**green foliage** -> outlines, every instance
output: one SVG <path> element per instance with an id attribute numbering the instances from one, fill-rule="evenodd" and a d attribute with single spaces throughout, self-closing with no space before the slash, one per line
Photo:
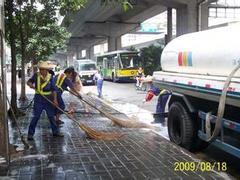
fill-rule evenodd
<path id="1" fill-rule="evenodd" d="M 58 50 L 56 49 L 61 49 L 65 48 L 66 40 L 70 35 L 65 28 L 61 27 L 57 24 L 58 19 L 56 17 L 56 8 L 60 6 L 54 2 L 45 1 L 41 1 L 43 8 L 40 10 L 38 10 L 35 2 L 31 3 L 26 1 L 18 2 L 18 4 L 14 3 L 14 12 L 13 16 L 15 29 L 14 30 L 16 38 L 15 40 L 17 49 L 16 54 L 18 63 L 21 56 L 25 53 L 25 63 L 33 59 L 40 60 L 45 59 L 52 54 Z M 9 41 L 9 35 L 10 29 L 9 31 L 10 26 L 9 25 L 8 16 L 6 16 L 6 27 L 7 41 Z M 23 51 L 22 47 L 24 49 L 24 53 Z"/>
<path id="2" fill-rule="evenodd" d="M 159 45 L 160 46 L 156 46 L 152 45 L 151 46 L 143 48 L 140 51 L 142 62 L 144 70 L 144 73 L 147 75 L 152 75 L 154 71 L 162 69 L 161 68 L 160 59 L 162 51 L 163 51 L 163 47 Z"/>
<path id="3" fill-rule="evenodd" d="M 128 1 L 130 0 L 101 0 L 101 2 L 103 5 L 110 4 L 121 4 L 124 11 L 127 11 L 133 8 L 132 4 Z"/>
<path id="4" fill-rule="evenodd" d="M 137 49 L 133 46 L 130 47 L 126 50 L 131 51 L 137 51 Z"/>

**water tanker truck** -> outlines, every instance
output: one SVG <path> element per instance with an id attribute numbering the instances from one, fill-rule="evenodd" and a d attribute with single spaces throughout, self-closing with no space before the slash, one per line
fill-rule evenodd
<path id="1" fill-rule="evenodd" d="M 172 94 L 168 104 L 168 133 L 171 141 L 189 150 L 199 150 L 205 147 L 211 143 L 223 150 L 240 158 L 240 68 L 240 24 L 237 23 L 229 26 L 183 35 L 176 38 L 169 43 L 162 52 L 161 61 L 162 70 L 153 73 L 153 85 L 161 89 L 171 90 Z"/>

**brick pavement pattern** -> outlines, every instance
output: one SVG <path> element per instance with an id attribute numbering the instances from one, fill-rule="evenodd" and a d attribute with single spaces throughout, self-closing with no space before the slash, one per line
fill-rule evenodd
<path id="1" fill-rule="evenodd" d="M 46 115 L 43 114 L 36 129 L 35 139 L 31 144 L 34 148 L 23 152 L 22 156 L 16 157 L 11 162 L 9 169 L 0 168 L 0 179 L 8 178 L 12 179 L 27 180 L 43 179 L 49 180 L 54 179 L 61 180 L 65 180 L 103 179 L 134 179 L 134 180 L 149 179 L 224 179 L 219 173 L 213 172 L 203 172 L 199 171 L 193 172 L 178 172 L 174 171 L 174 163 L 179 161 L 184 162 L 197 160 L 188 154 L 189 153 L 160 136 L 149 130 L 143 129 L 136 129 L 122 128 L 112 125 L 111 121 L 103 117 L 95 110 L 91 109 L 91 117 L 85 114 L 81 105 L 79 103 L 76 115 L 77 119 L 95 129 L 106 131 L 120 132 L 125 134 L 122 138 L 111 141 L 96 140 L 86 138 L 84 132 L 79 129 L 76 125 L 65 117 L 62 118 L 65 122 L 61 129 L 65 136 L 64 138 L 56 138 L 52 137 L 50 127 Z M 27 128 L 32 116 L 30 108 L 27 115 L 19 120 L 24 131 L 27 132 Z M 21 144 L 20 140 L 17 136 L 15 129 L 9 129 L 12 134 L 10 138 L 11 142 L 15 144 Z M 116 114 L 119 112 L 109 109 L 112 114 Z M 70 102 L 71 98 L 64 99 Z M 102 104 L 98 100 L 97 105 Z"/>

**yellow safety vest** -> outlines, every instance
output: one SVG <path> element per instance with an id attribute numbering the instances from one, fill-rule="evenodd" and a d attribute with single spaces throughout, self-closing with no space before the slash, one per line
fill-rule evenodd
<path id="1" fill-rule="evenodd" d="M 62 87 L 62 85 L 64 81 L 67 76 L 63 73 L 61 74 L 59 74 L 56 82 L 56 86 L 60 89 L 61 89 L 63 93 L 64 89 Z"/>
<path id="2" fill-rule="evenodd" d="M 169 91 L 165 89 L 161 90 L 161 92 L 159 93 L 159 97 L 160 96 L 164 94 L 167 94 Z"/>
<path id="3" fill-rule="evenodd" d="M 41 85 L 41 76 L 39 72 L 37 75 L 37 87 L 35 92 L 36 94 L 49 95 L 53 92 L 49 91 L 43 91 L 43 88 L 46 87 L 49 82 L 51 78 L 51 74 L 48 73 L 48 74 L 44 80 L 44 81 Z"/>

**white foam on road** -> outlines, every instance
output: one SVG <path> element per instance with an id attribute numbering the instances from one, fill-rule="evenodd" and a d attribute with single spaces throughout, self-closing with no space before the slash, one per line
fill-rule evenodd
<path id="1" fill-rule="evenodd" d="M 160 124 L 152 124 L 150 123 L 154 121 L 154 119 L 152 114 L 153 113 L 149 111 L 142 108 L 143 104 L 140 104 L 139 106 L 132 104 L 128 103 L 122 104 L 113 103 L 112 106 L 117 110 L 127 115 L 128 117 L 136 119 L 144 123 L 149 124 L 155 127 L 155 129 L 154 130 L 150 129 L 154 132 L 160 135 L 169 140 L 167 127 L 159 123 Z"/>

